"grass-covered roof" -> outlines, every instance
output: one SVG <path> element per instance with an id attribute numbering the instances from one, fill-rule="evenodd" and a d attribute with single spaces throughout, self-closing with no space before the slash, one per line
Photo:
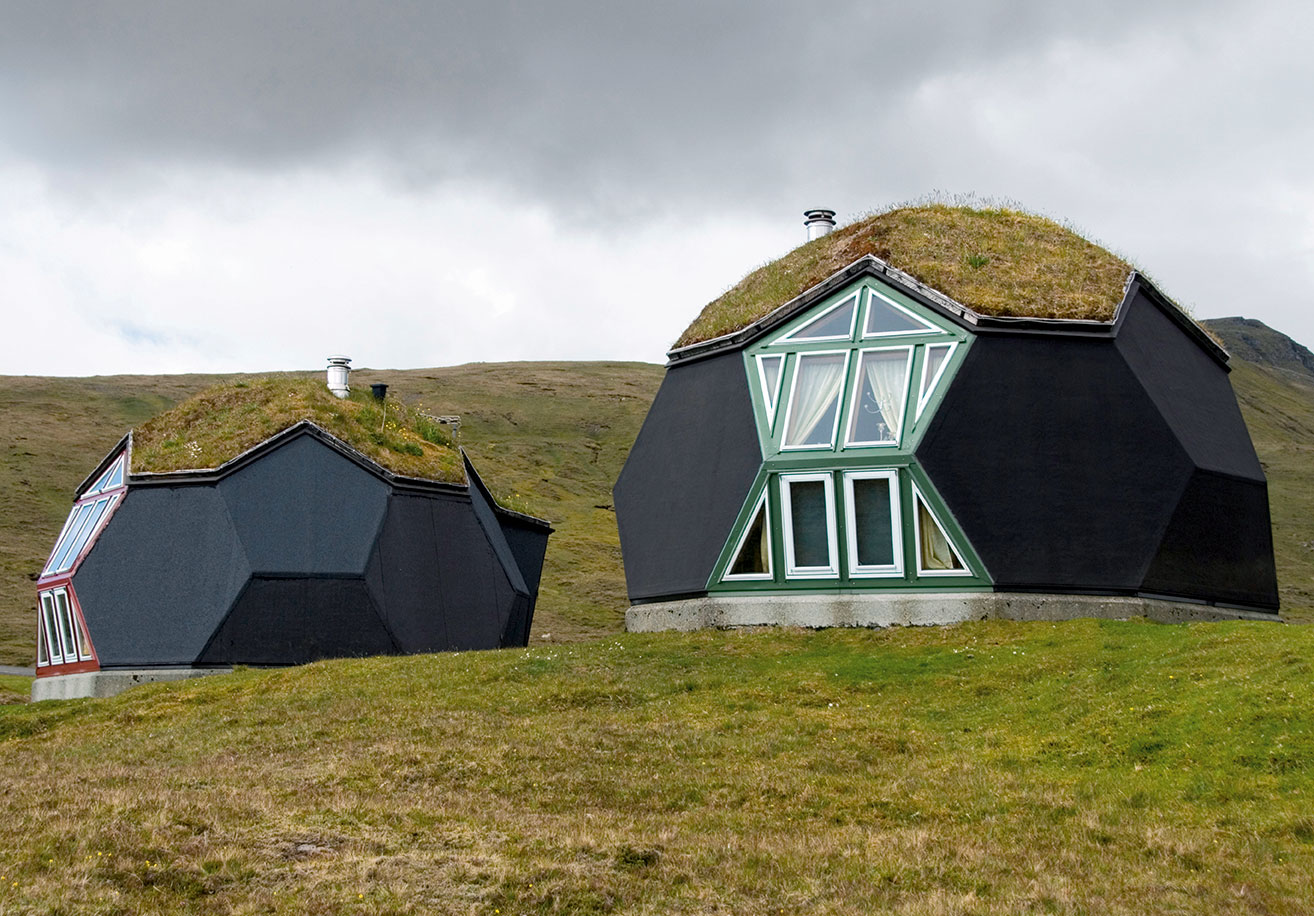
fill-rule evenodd
<path id="1" fill-rule="evenodd" d="M 464 473 L 460 456 L 439 424 L 394 399 L 377 402 L 368 390 L 353 390 L 346 400 L 335 397 L 319 377 L 274 376 L 239 380 L 206 389 L 168 411 L 149 420 L 133 431 L 132 472 L 165 472 L 190 469 L 215 468 L 303 419 L 313 422 L 382 466 L 400 475 L 450 482 L 464 482 Z"/>
<path id="2" fill-rule="evenodd" d="M 1012 209 L 929 204 L 902 207 L 866 217 L 800 247 L 781 258 L 754 271 L 719 298 L 709 303 L 676 342 L 677 348 L 708 340 L 742 329 L 863 256 L 873 255 L 983 315 L 1098 320 L 1112 319 L 1132 267 L 1126 261 L 1048 218 Z"/>

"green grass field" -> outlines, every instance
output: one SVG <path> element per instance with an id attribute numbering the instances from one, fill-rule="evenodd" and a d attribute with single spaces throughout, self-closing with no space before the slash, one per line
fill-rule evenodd
<path id="1" fill-rule="evenodd" d="M 529 363 L 354 374 L 355 385 L 385 380 L 412 407 L 462 415 L 460 439 L 493 487 L 555 523 L 530 650 L 339 661 L 138 688 L 113 699 L 23 704 L 29 680 L 0 675 L 0 806 L 8 841 L 0 844 L 0 913 L 511 913 L 1306 914 L 1314 884 L 1314 629 L 1273 624 L 983 623 L 937 629 L 619 635 L 625 598 L 610 489 L 660 380 L 660 366 Z M 0 464 L 0 663 L 32 663 L 33 580 L 79 482 L 124 431 L 215 380 L 197 377 L 0 380 L 0 424 L 10 444 Z M 1314 619 L 1314 375 L 1239 360 L 1232 379 L 1268 476 L 1285 617 Z"/>
<path id="2" fill-rule="evenodd" d="M 1054 624 L 988 622 L 945 628 L 633 635 L 525 650 L 343 661 L 138 688 L 115 698 L 0 707 L 0 811 L 9 841 L 0 845 L 0 913 L 390 913 L 1308 914 L 1314 882 L 1314 628 L 1250 623 L 1177 625 L 1079 621 Z"/>

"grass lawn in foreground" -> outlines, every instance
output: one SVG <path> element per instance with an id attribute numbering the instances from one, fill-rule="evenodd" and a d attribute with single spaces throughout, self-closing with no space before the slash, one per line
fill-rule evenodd
<path id="1" fill-rule="evenodd" d="M 1087 621 L 1056 623 L 985 622 L 945 628 L 626 635 L 588 643 L 495 652 L 341 661 L 138 688 L 115 698 L 0 707 L 0 813 L 7 839 L 0 847 L 0 913 L 828 913 L 1307 914 L 1314 885 L 1314 628 L 1250 623 L 1164 625 Z"/>

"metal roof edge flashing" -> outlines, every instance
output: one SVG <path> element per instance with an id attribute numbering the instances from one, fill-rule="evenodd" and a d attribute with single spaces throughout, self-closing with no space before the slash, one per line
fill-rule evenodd
<path id="1" fill-rule="evenodd" d="M 390 485 L 399 488 L 465 492 L 466 485 L 400 475 L 384 467 L 309 419 L 302 419 L 256 444 L 214 468 L 186 469 L 161 472 L 133 472 L 127 480 L 133 485 L 170 485 L 182 483 L 205 483 L 219 480 L 241 469 L 265 454 L 303 435 L 310 435 Z"/>
<path id="2" fill-rule="evenodd" d="M 1226 371 L 1230 373 L 1230 353 L 1207 333 L 1199 323 L 1156 286 L 1151 279 L 1134 269 L 1128 279 L 1123 300 L 1115 317 L 1115 323 L 1120 325 L 1126 310 L 1138 292 L 1144 292 L 1147 298 L 1176 324 L 1199 346 Z"/>
<path id="3" fill-rule="evenodd" d="M 945 317 L 974 329 L 983 317 L 969 308 L 869 253 L 852 262 L 765 315 L 737 330 L 721 336 L 667 351 L 668 367 L 706 357 L 725 350 L 740 348 L 788 321 L 840 287 L 861 276 L 880 277 Z"/>
<path id="4" fill-rule="evenodd" d="M 473 463 L 463 446 L 458 446 L 458 451 L 462 459 L 468 487 L 477 487 L 487 500 L 497 514 L 506 516 L 512 519 L 527 522 L 534 526 L 546 528 L 549 533 L 556 531 L 549 521 L 531 515 L 506 508 L 500 505 L 474 467 Z"/>

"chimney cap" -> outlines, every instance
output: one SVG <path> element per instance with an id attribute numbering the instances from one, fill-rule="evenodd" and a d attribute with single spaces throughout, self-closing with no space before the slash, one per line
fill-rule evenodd
<path id="1" fill-rule="evenodd" d="M 836 224 L 834 218 L 836 211 L 822 208 L 817 208 L 804 211 L 808 242 L 828 234 L 834 229 Z"/>

